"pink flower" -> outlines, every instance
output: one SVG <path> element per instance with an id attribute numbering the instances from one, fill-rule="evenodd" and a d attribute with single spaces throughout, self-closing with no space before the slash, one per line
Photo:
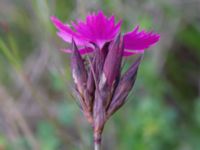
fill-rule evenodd
<path id="1" fill-rule="evenodd" d="M 71 71 L 74 82 L 74 91 L 83 112 L 88 121 L 92 125 L 94 132 L 94 142 L 98 145 L 101 141 L 101 135 L 106 122 L 118 109 L 122 107 L 127 100 L 127 98 L 134 85 L 139 67 L 142 58 L 141 54 L 123 74 L 122 69 L 122 63 L 123 57 L 145 52 L 143 51 L 159 41 L 160 36 L 155 33 L 144 31 L 145 30 L 139 31 L 139 26 L 135 27 L 133 31 L 123 34 L 120 33 L 121 21 L 115 23 L 115 16 L 106 17 L 101 10 L 97 14 L 93 13 L 88 15 L 85 22 L 79 20 L 71 23 L 71 27 L 69 24 L 64 24 L 55 17 L 50 17 L 58 30 L 57 34 L 66 42 L 72 45 L 71 49 L 64 49 L 63 51 L 67 53 L 71 53 Z M 88 57 L 81 57 L 85 54 L 93 54 Z"/>
<path id="2" fill-rule="evenodd" d="M 120 29 L 122 21 L 115 23 L 115 18 L 114 16 L 108 17 L 105 16 L 101 10 L 97 14 L 93 13 L 89 14 L 86 18 L 86 21 L 84 22 L 80 20 L 71 23 L 72 25 L 62 23 L 62 22 L 52 15 L 51 19 L 52 21 L 58 30 L 57 34 L 61 38 L 66 42 L 71 43 L 73 38 L 78 47 L 80 54 L 84 54 L 91 53 L 94 51 L 94 47 L 97 46 L 101 49 L 102 49 L 106 42 L 112 42 L 116 36 L 120 33 Z M 128 56 L 133 55 L 139 53 L 143 53 L 145 49 L 149 48 L 149 47 L 157 42 L 158 42 L 159 38 L 160 38 L 159 34 L 145 31 L 146 30 L 139 31 L 139 26 L 138 26 L 133 29 L 133 31 L 126 33 L 123 35 L 124 47 L 123 55 Z M 69 49 L 62 50 L 67 53 L 71 53 L 73 51 Z"/>

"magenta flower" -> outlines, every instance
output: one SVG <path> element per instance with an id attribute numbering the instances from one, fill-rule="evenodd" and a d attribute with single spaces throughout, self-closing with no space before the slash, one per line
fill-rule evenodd
<path id="1" fill-rule="evenodd" d="M 94 132 L 94 136 L 95 150 L 99 150 L 99 146 L 101 142 L 101 136 L 105 124 L 109 117 L 119 109 L 127 101 L 127 97 L 134 85 L 139 65 L 141 60 L 141 56 L 134 62 L 124 74 L 122 74 L 122 62 L 123 56 L 128 56 L 136 54 L 141 54 L 148 48 L 159 40 L 160 36 L 155 33 L 143 31 L 139 31 L 139 26 L 138 26 L 130 32 L 121 35 L 120 31 L 121 21 L 116 24 L 114 16 L 108 17 L 104 16 L 103 12 L 99 11 L 97 14 L 93 13 L 87 16 L 86 22 L 78 21 L 72 23 L 72 29 L 69 24 L 64 24 L 55 17 L 51 18 L 58 31 L 58 36 L 72 45 L 71 49 L 65 49 L 64 52 L 71 53 L 71 71 L 75 86 L 74 90 L 81 107 L 82 111 L 90 124 L 92 125 Z M 83 57 L 84 54 L 91 54 L 87 57 Z"/>
<path id="2" fill-rule="evenodd" d="M 105 44 L 105 43 L 113 41 L 114 38 L 120 33 L 120 29 L 122 21 L 115 23 L 115 18 L 114 16 L 108 17 L 105 16 L 101 10 L 97 14 L 93 13 L 89 14 L 86 18 L 85 22 L 78 20 L 76 22 L 72 22 L 72 25 L 62 23 L 62 22 L 52 15 L 51 19 L 52 21 L 58 30 L 57 35 L 62 38 L 65 42 L 72 43 L 72 37 L 79 48 L 80 54 L 85 54 L 90 53 L 94 51 L 94 47 L 97 46 L 101 49 Z M 123 56 L 128 56 L 133 55 L 139 53 L 143 53 L 145 49 L 149 48 L 150 46 L 154 44 L 158 41 L 160 37 L 158 34 L 150 32 L 143 31 L 139 31 L 139 26 L 137 26 L 133 31 L 123 34 L 124 46 Z M 69 49 L 65 49 L 64 52 L 70 53 L 73 51 Z"/>

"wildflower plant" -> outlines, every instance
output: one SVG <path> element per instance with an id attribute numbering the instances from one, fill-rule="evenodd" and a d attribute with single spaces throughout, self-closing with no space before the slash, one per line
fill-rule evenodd
<path id="1" fill-rule="evenodd" d="M 72 45 L 70 49 L 63 49 L 62 52 L 70 53 L 71 57 L 71 70 L 74 83 L 74 91 L 80 104 L 83 113 L 93 128 L 94 136 L 94 146 L 95 150 L 99 150 L 101 143 L 101 137 L 105 123 L 126 101 L 127 97 L 134 85 L 139 65 L 141 61 L 142 55 L 147 48 L 158 42 L 160 37 L 159 34 L 145 31 L 146 30 L 139 31 L 139 26 L 135 27 L 133 31 L 123 34 L 120 33 L 120 29 L 122 21 L 115 23 L 115 16 L 106 17 L 101 10 L 97 13 L 92 13 L 87 16 L 85 22 L 80 20 L 71 23 L 71 25 L 62 23 L 60 20 L 53 16 L 51 18 L 53 23 L 58 30 L 57 35 L 66 42 Z M 124 57 L 132 56 L 132 55 L 139 54 L 138 58 L 131 65 L 123 75 L 122 73 L 122 61 Z"/>

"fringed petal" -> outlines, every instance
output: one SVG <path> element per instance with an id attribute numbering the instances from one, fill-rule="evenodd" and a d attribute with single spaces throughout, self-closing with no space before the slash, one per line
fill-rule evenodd
<path id="1" fill-rule="evenodd" d="M 53 16 L 52 15 L 51 19 L 55 26 L 59 31 L 58 33 L 57 33 L 59 37 L 60 37 L 65 41 L 69 43 L 72 43 L 72 38 L 73 38 L 77 45 L 85 45 L 86 43 L 85 39 L 84 38 L 84 37 L 72 30 L 69 26 L 70 25 L 64 24 L 60 21 L 60 20 Z"/>
<path id="2" fill-rule="evenodd" d="M 133 31 L 125 34 L 124 37 L 124 45 L 125 49 L 132 50 L 140 50 L 144 51 L 143 50 L 148 48 L 157 42 L 158 42 L 160 37 L 159 34 L 144 31 L 144 30 L 140 32 L 138 32 L 139 28 L 139 26 L 137 26 Z"/>

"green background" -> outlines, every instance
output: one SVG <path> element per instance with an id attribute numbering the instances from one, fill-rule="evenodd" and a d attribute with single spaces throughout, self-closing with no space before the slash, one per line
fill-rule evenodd
<path id="1" fill-rule="evenodd" d="M 64 22 L 69 22 L 78 18 L 84 18 L 88 12 L 102 10 L 108 15 L 115 14 L 117 19 L 123 19 L 122 33 L 132 30 L 136 24 L 148 30 L 152 30 L 160 33 L 161 38 L 158 44 L 145 53 L 144 58 L 140 67 L 136 83 L 127 103 L 107 122 L 103 135 L 103 150 L 200 150 L 200 144 L 200 27 L 200 0 L 172 0 L 168 1 L 154 0 L 39 0 L 0 0 L 0 150 L 87 150 L 92 149 L 92 130 L 84 118 L 71 93 L 71 79 L 69 57 L 58 50 L 69 46 L 56 36 L 56 30 L 50 20 L 50 15 L 55 15 Z M 129 65 L 134 60 L 130 57 L 127 61 Z"/>

